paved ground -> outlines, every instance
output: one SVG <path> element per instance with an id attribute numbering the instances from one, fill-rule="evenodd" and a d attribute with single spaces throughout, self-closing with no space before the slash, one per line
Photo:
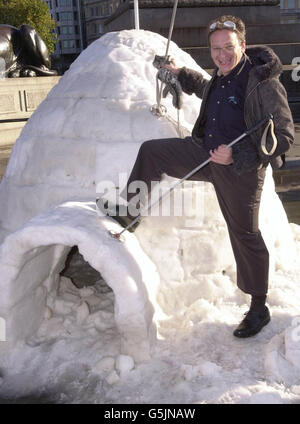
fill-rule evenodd
<path id="1" fill-rule="evenodd" d="M 287 158 L 292 160 L 299 159 L 300 161 L 300 123 L 296 124 L 295 125 L 295 140 L 294 144 L 290 150 L 287 155 Z"/>
<path id="2" fill-rule="evenodd" d="M 286 156 L 286 162 L 283 168 L 274 173 L 274 178 L 277 192 L 282 201 L 290 222 L 300 225 L 300 124 L 295 124 L 295 143 Z"/>

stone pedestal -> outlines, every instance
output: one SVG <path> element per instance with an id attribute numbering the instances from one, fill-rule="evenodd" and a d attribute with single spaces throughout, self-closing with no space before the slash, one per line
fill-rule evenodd
<path id="1" fill-rule="evenodd" d="M 54 77 L 18 78 L 4 79 L 0 79 L 0 146 L 7 146 L 12 144 L 18 137 L 26 121 L 45 98 L 54 85 L 56 85 L 60 77 L 56 76 Z"/>

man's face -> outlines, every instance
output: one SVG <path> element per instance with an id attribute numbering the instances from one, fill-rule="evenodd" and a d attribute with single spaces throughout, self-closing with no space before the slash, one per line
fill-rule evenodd
<path id="1" fill-rule="evenodd" d="M 225 29 L 217 30 L 211 34 L 210 39 L 210 44 L 211 56 L 215 64 L 223 75 L 229 74 L 239 62 L 245 50 L 245 41 L 241 44 L 236 33 L 236 32 Z"/>

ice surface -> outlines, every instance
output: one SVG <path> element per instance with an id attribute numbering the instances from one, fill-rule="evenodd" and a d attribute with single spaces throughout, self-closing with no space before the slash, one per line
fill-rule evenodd
<path id="1" fill-rule="evenodd" d="M 267 174 L 260 214 L 260 226 L 271 255 L 269 303 L 273 320 L 258 336 L 248 340 L 237 340 L 231 334 L 247 309 L 248 297 L 236 289 L 234 264 L 225 223 L 221 215 L 213 188 L 207 184 L 188 182 L 163 205 L 180 210 L 180 193 L 190 200 L 183 216 L 150 216 L 144 220 L 134 235 L 127 233 L 123 244 L 110 238 L 105 230 L 120 228 L 108 218 L 101 218 L 95 211 L 96 186 L 105 180 L 123 187 L 140 145 L 146 139 L 177 136 L 176 115 L 170 97 L 163 101 L 168 111 L 168 117 L 158 118 L 149 112 L 155 101 L 155 70 L 151 63 L 155 54 L 164 55 L 167 39 L 148 31 L 123 31 L 108 34 L 91 44 L 78 58 L 30 119 L 14 147 L 6 174 L 0 185 L 0 317 L 6 320 L 6 342 L 0 342 L 0 397 L 10 399 L 81 403 L 281 403 L 298 402 L 300 392 L 298 322 L 300 295 L 298 288 L 299 275 L 300 227 L 289 223 L 275 190 L 270 168 Z M 68 278 L 59 276 L 70 248 L 78 245 L 81 254 L 105 279 L 92 286 L 78 290 Z M 190 130 L 199 110 L 201 100 L 185 94 L 181 122 L 186 131 Z M 171 42 L 170 53 L 178 63 L 202 71 L 190 57 Z M 173 178 L 165 177 L 166 187 L 174 183 Z M 106 284 L 113 290 L 102 290 Z"/>

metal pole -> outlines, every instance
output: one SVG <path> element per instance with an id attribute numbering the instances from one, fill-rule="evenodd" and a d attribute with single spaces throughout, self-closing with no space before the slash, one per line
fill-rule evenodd
<path id="1" fill-rule="evenodd" d="M 165 58 L 166 59 L 168 55 L 169 46 L 173 31 L 176 14 L 177 10 L 178 0 L 175 0 L 175 2 L 173 8 L 171 20 L 169 31 L 168 40 L 166 49 Z"/>
<path id="2" fill-rule="evenodd" d="M 178 0 L 175 0 L 172 13 L 171 21 L 169 29 L 168 39 L 166 48 L 165 57 L 165 62 L 166 60 L 168 55 L 169 47 L 172 36 L 174 25 L 177 9 L 178 4 Z M 159 111 L 160 107 L 160 106 L 162 94 L 163 83 L 161 83 L 159 91 L 157 101 L 157 105 Z"/>
<path id="3" fill-rule="evenodd" d="M 138 0 L 134 0 L 134 15 L 135 25 L 135 29 L 138 30 L 140 29 L 139 22 L 139 11 Z"/>

